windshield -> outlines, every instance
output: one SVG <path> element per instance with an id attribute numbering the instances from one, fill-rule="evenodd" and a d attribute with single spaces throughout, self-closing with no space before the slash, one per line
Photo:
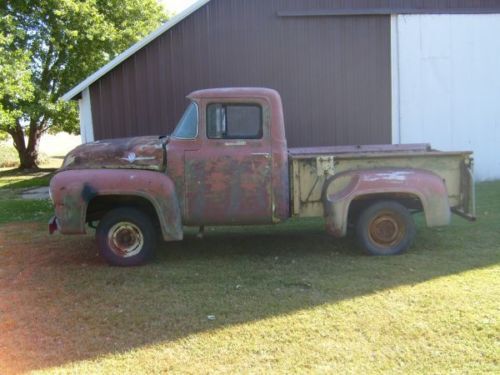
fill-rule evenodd
<path id="1" fill-rule="evenodd" d="M 193 139 L 197 137 L 198 129 L 198 109 L 196 103 L 191 103 L 186 110 L 179 122 L 172 135 L 172 137 L 183 139 Z"/>

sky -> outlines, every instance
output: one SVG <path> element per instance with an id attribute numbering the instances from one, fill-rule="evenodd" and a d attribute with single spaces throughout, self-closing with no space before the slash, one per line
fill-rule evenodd
<path id="1" fill-rule="evenodd" d="M 198 0 L 157 0 L 164 5 L 166 9 L 176 14 L 180 12 L 191 5 Z"/>

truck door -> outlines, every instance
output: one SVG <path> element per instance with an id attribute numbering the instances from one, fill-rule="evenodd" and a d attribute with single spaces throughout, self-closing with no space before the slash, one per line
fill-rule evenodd
<path id="1" fill-rule="evenodd" d="M 215 101 L 201 106 L 200 123 L 206 126 L 200 126 L 202 145 L 198 150 L 185 150 L 185 172 L 186 222 L 192 225 L 243 224 L 263 224 L 272 222 L 272 199 L 271 184 L 272 178 L 270 128 L 270 118 L 264 114 L 269 113 L 266 102 L 254 102 L 246 103 Z"/>

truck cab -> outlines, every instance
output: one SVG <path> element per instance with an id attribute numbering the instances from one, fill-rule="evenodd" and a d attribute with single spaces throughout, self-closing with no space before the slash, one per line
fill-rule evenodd
<path id="1" fill-rule="evenodd" d="M 259 88 L 241 88 L 237 89 L 214 89 L 197 91 L 188 96 L 191 102 L 172 135 L 167 146 L 167 174 L 174 180 L 182 214 L 182 220 L 185 225 L 269 224 L 281 221 L 289 217 L 289 190 L 287 146 L 284 129 L 282 106 L 279 94 L 274 90 Z"/>

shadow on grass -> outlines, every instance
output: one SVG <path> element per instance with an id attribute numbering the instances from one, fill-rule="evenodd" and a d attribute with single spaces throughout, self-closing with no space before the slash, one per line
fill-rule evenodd
<path id="1" fill-rule="evenodd" d="M 0 189 L 13 189 L 30 188 L 48 186 L 51 178 L 57 169 L 53 168 L 43 168 L 45 169 L 31 170 L 29 171 L 17 169 L 11 169 L 0 171 Z"/>
<path id="2" fill-rule="evenodd" d="M 172 341 L 196 333 L 277 316 L 374 293 L 399 286 L 416 284 L 444 276 L 493 265 L 499 262 L 498 244 L 500 236 L 497 230 L 498 216 L 491 216 L 478 224 L 459 223 L 443 230 L 422 228 L 414 248 L 405 255 L 392 257 L 370 257 L 362 254 L 351 239 L 335 240 L 324 234 L 321 220 L 294 221 L 275 227 L 244 227 L 208 229 L 205 240 L 196 239 L 194 230 L 189 230 L 184 242 L 161 245 L 155 262 L 143 267 L 125 269 L 108 267 L 97 256 L 93 237 L 49 237 L 41 224 L 20 225 L 10 224 L 1 227 L 0 260 L 4 282 L 0 282 L 0 311 L 3 321 L 0 338 L 0 362 L 13 363 L 12 371 L 24 371 L 44 368 L 125 352 L 158 343 Z M 206 319 L 213 314 L 216 320 Z"/>

